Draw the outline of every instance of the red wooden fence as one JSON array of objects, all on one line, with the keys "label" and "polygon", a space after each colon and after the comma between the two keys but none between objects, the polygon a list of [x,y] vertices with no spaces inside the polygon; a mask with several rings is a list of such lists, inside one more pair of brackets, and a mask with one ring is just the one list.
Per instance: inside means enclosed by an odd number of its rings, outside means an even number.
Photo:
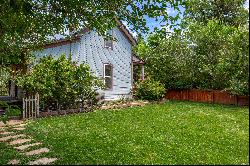
[{"label": "red wooden fence", "polygon": [[231,94],[229,92],[214,90],[204,90],[192,89],[188,90],[168,90],[165,96],[166,99],[181,100],[185,100],[199,102],[203,102],[221,104],[231,105],[244,106],[249,106],[249,96],[242,96]]}]

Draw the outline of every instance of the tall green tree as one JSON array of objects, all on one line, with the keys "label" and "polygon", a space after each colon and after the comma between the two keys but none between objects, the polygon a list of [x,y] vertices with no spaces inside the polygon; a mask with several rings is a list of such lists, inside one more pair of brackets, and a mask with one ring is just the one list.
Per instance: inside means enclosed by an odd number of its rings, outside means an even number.
[{"label": "tall green tree", "polygon": [[166,11],[166,8],[171,6],[178,10],[178,5],[183,1],[142,0],[69,0],[0,0],[0,59],[6,63],[15,64],[23,64],[27,63],[30,51],[36,48],[48,40],[47,36],[53,36],[56,34],[64,34],[65,30],[71,28],[79,29],[83,27],[87,27],[91,30],[95,30],[100,34],[105,35],[105,31],[117,25],[115,18],[121,21],[126,21],[135,30],[144,32],[148,30],[145,17],[146,15],[152,18],[161,18],[163,22],[170,19],[174,21],[174,17],[169,17]]},{"label": "tall green tree", "polygon": [[248,10],[244,8],[244,4],[246,3],[246,0],[188,0],[186,1],[185,2],[185,7],[184,18],[185,20],[186,18],[187,24],[190,20],[199,22],[208,23],[210,19],[211,20],[217,20],[221,23],[232,26],[236,26],[236,27],[247,24],[249,18],[249,14]]}]

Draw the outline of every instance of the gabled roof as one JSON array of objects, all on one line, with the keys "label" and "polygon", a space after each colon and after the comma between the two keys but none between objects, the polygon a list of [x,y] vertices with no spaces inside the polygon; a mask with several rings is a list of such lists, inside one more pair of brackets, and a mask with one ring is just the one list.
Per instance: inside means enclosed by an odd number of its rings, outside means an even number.
[{"label": "gabled roof", "polygon": [[[49,43],[47,43],[43,46],[46,48],[51,48],[59,46],[68,44],[70,43],[79,41],[82,35],[90,31],[88,28],[84,28],[77,33],[74,37],[70,39],[71,38],[65,39],[61,39],[55,40]],[[118,25],[119,30],[122,32],[123,32],[123,34],[133,46],[137,44],[137,41],[136,40],[126,27],[122,22],[116,19],[116,21]]]}]

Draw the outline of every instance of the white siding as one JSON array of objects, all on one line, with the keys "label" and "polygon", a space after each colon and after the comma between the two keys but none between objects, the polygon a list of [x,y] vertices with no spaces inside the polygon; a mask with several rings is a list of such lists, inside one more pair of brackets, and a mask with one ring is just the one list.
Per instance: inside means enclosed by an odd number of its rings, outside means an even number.
[{"label": "white siding", "polygon": [[[84,62],[89,64],[92,72],[97,76],[101,78],[103,77],[103,63],[109,63],[113,65],[113,89],[111,90],[104,91],[105,95],[105,99],[110,100],[114,99],[118,99],[121,97],[130,97],[130,91],[132,87],[131,82],[131,64],[132,46],[126,38],[118,28],[114,28],[113,31],[114,37],[118,40],[114,42],[113,50],[104,47],[104,39],[95,32],[94,31],[84,34],[81,38],[79,42],[71,43],[71,47],[72,57],[73,60],[79,63],[84,63]],[[66,45],[59,46],[52,48],[48,48],[42,51],[35,53],[38,57],[51,54],[55,57],[57,57],[64,53],[69,56],[70,48],[70,44]]]}]

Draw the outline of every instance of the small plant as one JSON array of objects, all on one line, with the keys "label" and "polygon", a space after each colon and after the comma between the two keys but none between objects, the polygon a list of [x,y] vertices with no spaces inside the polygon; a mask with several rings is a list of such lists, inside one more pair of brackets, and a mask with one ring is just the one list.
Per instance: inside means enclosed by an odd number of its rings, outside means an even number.
[{"label": "small plant", "polygon": [[11,106],[6,103],[7,104],[7,108],[4,114],[4,116],[3,114],[0,118],[1,122],[2,120],[5,125],[6,123],[10,117],[17,116],[19,116],[21,113],[21,111],[19,107],[14,105],[15,106]]},{"label": "small plant", "polygon": [[163,84],[162,84],[158,81],[156,81],[150,78],[147,79],[142,81],[141,81],[137,83],[136,82],[136,86],[135,90],[134,95],[136,99],[147,100],[157,100],[161,99],[164,95],[165,93],[165,89]]},{"label": "small plant", "polygon": [[6,101],[0,101],[0,108],[4,108],[3,109],[8,107],[8,105]]}]

